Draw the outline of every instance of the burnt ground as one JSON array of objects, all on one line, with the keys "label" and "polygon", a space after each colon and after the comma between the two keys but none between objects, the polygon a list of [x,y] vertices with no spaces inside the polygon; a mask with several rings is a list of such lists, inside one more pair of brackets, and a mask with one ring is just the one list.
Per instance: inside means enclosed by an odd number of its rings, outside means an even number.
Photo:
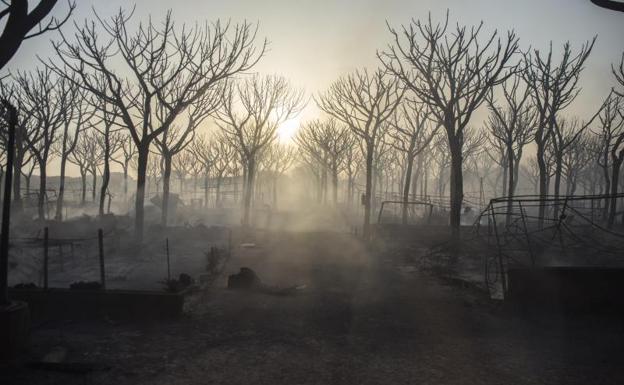
[{"label": "burnt ground", "polygon": [[621,320],[587,317],[572,319],[555,316],[519,315],[491,302],[475,291],[447,284],[442,280],[412,268],[395,264],[373,252],[367,252],[359,242],[347,235],[321,233],[283,234],[257,239],[255,248],[238,249],[227,265],[226,275],[246,266],[253,268],[266,284],[279,286],[306,285],[295,294],[284,296],[226,290],[224,280],[187,298],[187,312],[181,320],[141,323],[112,321],[48,323],[38,324],[33,332],[31,359],[37,358],[59,346],[68,353],[65,361],[96,363],[99,369],[87,375],[52,372],[16,366],[2,369],[1,384],[425,384],[624,384],[624,324]]}]

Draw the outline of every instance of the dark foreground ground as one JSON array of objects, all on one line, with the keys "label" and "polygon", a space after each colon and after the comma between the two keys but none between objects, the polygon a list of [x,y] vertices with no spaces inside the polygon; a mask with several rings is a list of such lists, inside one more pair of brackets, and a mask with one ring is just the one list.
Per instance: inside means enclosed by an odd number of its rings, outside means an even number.
[{"label": "dark foreground ground", "polygon": [[32,360],[55,350],[68,352],[65,361],[97,363],[99,369],[87,375],[60,373],[15,366],[2,369],[0,384],[359,384],[624,384],[624,323],[620,320],[585,317],[572,320],[559,317],[520,316],[488,301],[476,292],[449,285],[436,278],[370,253],[349,236],[333,234],[299,234],[257,240],[257,248],[239,249],[228,264],[227,275],[242,266],[254,268],[265,283],[278,286],[307,285],[296,294],[285,296],[227,291],[222,280],[213,288],[189,296],[186,316],[178,321],[143,323],[105,321],[38,324],[32,335]]}]

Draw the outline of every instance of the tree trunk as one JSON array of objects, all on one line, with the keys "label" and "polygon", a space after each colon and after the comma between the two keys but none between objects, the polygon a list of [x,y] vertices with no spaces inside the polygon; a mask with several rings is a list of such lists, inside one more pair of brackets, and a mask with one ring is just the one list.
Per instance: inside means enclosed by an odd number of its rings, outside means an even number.
[{"label": "tree trunk", "polygon": [[146,181],[146,175],[149,152],[149,143],[137,146],[138,155],[137,176],[137,183],[135,203],[135,239],[138,243],[142,243],[143,238],[144,218],[145,185]]},{"label": "tree trunk", "polygon": [[332,196],[333,204],[337,206],[338,200],[338,167],[335,161],[333,162],[332,163]]},{"label": "tree trunk", "polygon": [[617,209],[617,200],[616,195],[618,192],[618,186],[620,174],[620,169],[623,161],[622,157],[613,161],[612,169],[611,184],[611,188],[610,195],[611,193],[608,221],[608,228],[612,228],[615,221]]},{"label": "tree trunk", "polygon": [[502,186],[502,196],[505,196],[508,191],[508,183],[509,166],[509,159],[508,159],[503,163],[502,168],[503,168],[502,179],[503,177]]},{"label": "tree trunk", "polygon": [[84,206],[86,202],[86,192],[87,188],[86,184],[87,184],[86,180],[87,174],[85,169],[81,167],[80,169],[81,179],[81,206]]},{"label": "tree trunk", "polygon": [[327,172],[326,159],[324,159],[321,170],[321,202],[326,204],[327,200],[327,191],[328,187],[327,178]]},{"label": "tree trunk", "polygon": [[554,184],[554,195],[555,199],[554,212],[554,220],[557,221],[559,220],[559,201],[561,184],[562,170],[562,163],[561,156],[558,155],[556,161],[555,177]]},{"label": "tree trunk", "polygon": [[65,172],[67,157],[67,149],[68,125],[67,122],[64,126],[62,141],[61,156],[60,173],[59,188],[56,207],[55,220],[60,221],[63,219],[62,211],[63,211],[65,179]]},{"label": "tree trunk", "polygon": [[242,227],[249,227],[250,223],[250,216],[251,204],[253,193],[253,186],[255,170],[255,158],[248,161],[247,169],[247,173],[246,188],[244,192],[243,220]]},{"label": "tree trunk", "polygon": [[15,211],[19,213],[21,211],[23,204],[21,190],[21,179],[23,163],[25,152],[25,148],[15,148],[15,157],[13,165],[13,207]]},{"label": "tree trunk", "polygon": [[450,224],[453,237],[459,241],[461,218],[461,213],[463,197],[463,177],[462,168],[463,164],[462,153],[462,145],[458,138],[449,138],[449,142],[451,155],[450,195]]},{"label": "tree trunk", "polygon": [[99,215],[102,216],[105,214],[105,202],[109,183],[110,179],[110,137],[109,132],[110,128],[106,126],[104,142],[105,140],[104,157],[104,165],[102,179],[102,183],[100,192],[99,207]]},{"label": "tree trunk", "polygon": [[402,224],[407,226],[408,208],[409,196],[410,186],[412,186],[412,173],[414,158],[408,155],[407,160],[407,165],[405,175],[403,191],[402,219]]},{"label": "tree trunk", "polygon": [[45,208],[46,186],[47,177],[46,170],[46,166],[47,162],[43,159],[39,159],[40,181],[39,189],[38,206],[38,218],[43,221],[45,218]]},{"label": "tree trunk", "polygon": [[166,227],[168,220],[169,203],[170,193],[170,184],[172,165],[172,155],[165,153],[161,156],[163,156],[164,165],[163,184],[162,206],[161,209],[161,222],[162,226]]},{"label": "tree trunk", "polygon": [[26,194],[28,195],[30,194],[30,190],[31,182],[32,172],[27,175],[25,175],[26,179]]},{"label": "tree trunk", "polygon": [[218,175],[217,178],[215,192],[215,207],[221,207],[221,193],[222,175]]},{"label": "tree trunk", "polygon": [[[539,176],[538,193],[540,199],[545,199],[548,193],[548,181],[549,177],[544,158],[544,150],[538,145],[538,149],[536,158],[537,160],[539,171]],[[538,228],[541,229],[543,228],[545,212],[545,206],[542,200],[539,205],[538,218]]]},{"label": "tree trunk", "polygon": [[[608,158],[606,155],[603,160],[605,165],[604,167],[602,167],[605,185],[605,194],[609,194],[608,193],[611,189],[609,171],[607,164],[608,164]],[[611,201],[609,197],[605,198],[605,205],[603,211],[603,216],[604,218],[608,218],[609,214],[609,205]]]},{"label": "tree trunk", "polygon": [[209,175],[208,170],[205,171],[204,180],[204,207],[207,208],[208,208],[209,188]]},{"label": "tree trunk", "polygon": [[[61,157],[60,170],[59,188],[57,200],[56,209],[55,220],[60,221],[63,219],[63,211],[64,199],[65,183],[66,165],[67,157],[62,155]],[[62,154],[65,154],[65,150],[64,148]]]},{"label": "tree trunk", "polygon": [[366,174],[364,208],[363,237],[365,240],[369,240],[371,235],[370,226],[371,208],[372,198],[371,194],[372,194],[373,161],[374,153],[374,145],[371,143],[367,143],[366,164]]},{"label": "tree trunk", "polygon": [[316,199],[318,204],[322,204],[323,194],[323,186],[321,180],[321,172],[319,168],[319,172],[314,174],[316,181],[316,191],[317,191],[316,195]]},{"label": "tree trunk", "polygon": [[97,183],[97,168],[95,167],[94,166],[91,170],[92,178],[92,184],[91,188],[92,192],[92,203],[93,201],[95,204],[96,199]]},{"label": "tree trunk", "polygon": [[349,176],[349,181],[348,192],[349,196],[348,199],[349,203],[349,207],[352,208],[354,201],[355,181],[355,177],[351,176]]},{"label": "tree trunk", "polygon": [[17,111],[13,106],[7,105],[8,115],[7,124],[8,122],[7,133],[6,166],[7,168],[3,199],[3,203],[2,218],[0,236],[0,306],[9,305],[10,301],[8,293],[9,251],[9,240],[11,207],[11,188],[15,147],[15,135],[17,124]]},{"label": "tree trunk", "polygon": [[128,165],[126,164],[123,169],[124,187],[124,200],[127,201],[128,187]]},{"label": "tree trunk", "polygon": [[507,199],[508,197],[507,206],[507,212],[506,223],[508,226],[511,222],[513,206],[512,200],[514,195],[515,183],[515,169],[513,149],[511,143],[508,143],[507,150],[507,165],[508,169],[507,173],[509,177],[507,189]]}]

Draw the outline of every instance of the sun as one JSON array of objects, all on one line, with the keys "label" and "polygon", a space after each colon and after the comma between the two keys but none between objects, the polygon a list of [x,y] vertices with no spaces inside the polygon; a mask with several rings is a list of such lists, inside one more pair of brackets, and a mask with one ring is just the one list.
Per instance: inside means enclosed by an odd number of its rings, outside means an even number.
[{"label": "sun", "polygon": [[287,143],[291,141],[296,134],[299,129],[300,123],[299,117],[287,120],[278,127],[277,132],[278,140],[283,143]]}]

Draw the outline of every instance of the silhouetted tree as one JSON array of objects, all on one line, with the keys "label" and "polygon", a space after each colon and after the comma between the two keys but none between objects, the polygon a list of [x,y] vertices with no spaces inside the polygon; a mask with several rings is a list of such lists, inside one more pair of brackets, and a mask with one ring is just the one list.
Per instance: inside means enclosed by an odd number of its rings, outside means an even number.
[{"label": "silhouetted tree", "polygon": [[366,70],[358,71],[340,78],[333,83],[325,93],[319,95],[316,99],[319,108],[349,127],[353,134],[361,139],[365,161],[366,179],[364,197],[364,207],[363,238],[368,239],[370,235],[370,222],[373,188],[373,170],[375,153],[382,139],[382,129],[387,127],[386,122],[394,113],[403,97],[404,91],[397,78],[379,69],[371,73]]},{"label": "silhouetted tree", "polygon": [[537,113],[531,104],[530,89],[522,85],[522,77],[514,76],[502,84],[502,103],[498,104],[494,99],[493,92],[487,99],[490,112],[486,125],[489,134],[488,139],[490,143],[501,148],[504,161],[500,164],[505,167],[503,187],[504,193],[509,198],[507,210],[507,224],[511,220],[512,200],[517,184],[519,167],[525,145],[532,141]]},{"label": "silhouetted tree", "polygon": [[335,119],[329,119],[322,120],[318,119],[309,122],[302,126],[295,138],[295,142],[317,160],[322,174],[321,179],[322,188],[328,187],[327,178],[327,173],[330,173],[332,189],[332,200],[335,205],[338,199],[338,177],[344,166],[345,158],[345,154],[349,147],[356,145],[350,130],[346,126],[338,124]]},{"label": "silhouetted tree", "polygon": [[279,180],[290,168],[293,164],[297,156],[297,152],[295,147],[291,145],[277,143],[269,148],[266,155],[262,158],[265,165],[265,170],[270,174],[271,184],[272,205],[272,209],[277,209],[278,201],[278,184]]},{"label": "silhouetted tree", "polygon": [[611,10],[622,12],[624,12],[624,3],[620,1],[606,0],[590,0],[591,2],[599,7]]},{"label": "silhouetted tree", "polygon": [[305,105],[303,91],[292,87],[286,79],[280,76],[273,75],[264,77],[255,76],[227,87],[223,95],[223,105],[216,114],[217,123],[222,130],[229,138],[230,142],[236,149],[242,160],[245,172],[242,226],[250,226],[250,212],[259,158],[262,152],[275,141],[277,129],[281,124],[297,115]]},{"label": "silhouetted tree", "polygon": [[187,150],[185,150],[173,156],[172,163],[172,168],[178,180],[179,184],[179,192],[180,196],[184,193],[185,183],[186,178],[192,170],[193,163],[196,161],[192,153]]},{"label": "silhouetted tree", "polygon": [[68,1],[68,11],[63,19],[59,19],[52,17],[45,23],[45,19],[57,4],[58,0],[42,0],[35,2],[31,7],[26,0],[4,0],[0,11],[0,21],[3,21],[4,28],[0,36],[0,69],[2,69],[16,53],[24,40],[58,29],[67,21],[75,7],[75,2]]},{"label": "silhouetted tree", "polygon": [[590,136],[584,131],[569,147],[564,153],[561,161],[562,165],[562,175],[566,181],[565,195],[574,195],[576,191],[579,179],[583,175],[583,171],[587,169],[593,163],[592,158],[594,154],[591,151]]},{"label": "silhouetted tree", "polygon": [[116,163],[122,167],[124,182],[123,190],[124,192],[124,199],[127,200],[128,188],[128,173],[131,160],[136,156],[136,148],[133,140],[131,136],[127,133],[121,136],[119,140],[119,147],[117,152],[112,154],[111,159],[112,162]]},{"label": "silhouetted tree", "polygon": [[[23,92],[15,76],[13,76],[8,80],[0,83],[0,99],[4,101],[9,101],[11,104],[16,106],[17,114],[17,120],[15,136],[15,150],[13,162],[13,210],[21,211],[22,207],[21,177],[23,167],[31,161],[33,155],[29,151],[26,139],[26,136],[30,134],[35,126],[35,118],[32,111],[28,110],[31,106],[20,101],[25,97],[19,94]],[[1,136],[5,142],[8,137],[8,125],[3,119],[0,126]]]},{"label": "silhouetted tree", "polygon": [[[413,166],[415,158],[425,150],[429,145],[440,127],[440,123],[431,120],[431,114],[427,106],[420,103],[412,99],[405,99],[399,110],[395,114],[393,119],[389,120],[390,124],[389,136],[394,139],[392,146],[404,155],[405,163],[405,170],[403,179],[402,194],[403,203],[402,210],[402,223],[407,224],[408,205],[410,188],[412,184]],[[413,177],[417,179],[419,175],[415,174]]]},{"label": "silhouetted tree", "polygon": [[[595,42],[595,38],[590,42],[584,44],[578,54],[574,55],[569,43],[564,44],[562,57],[559,63],[554,62],[551,42],[548,52],[544,54],[537,49],[530,53],[525,54],[525,60],[526,68],[522,73],[531,93],[532,102],[537,111],[536,124],[534,135],[534,141],[536,145],[536,161],[540,171],[539,186],[539,196],[544,199],[548,193],[550,169],[548,169],[546,152],[553,135],[555,129],[557,118],[563,110],[571,104],[579,93],[578,84],[584,63],[589,56]],[[539,205],[538,226],[542,228],[545,212],[545,205]]]},{"label": "silhouetted tree", "polygon": [[[620,176],[621,166],[624,161],[624,97],[614,93],[608,97],[598,118],[600,125],[600,130],[598,133],[600,140],[600,152],[598,158],[598,163],[603,170],[605,183],[605,192],[609,194],[616,195],[619,189],[618,183]],[[617,198],[611,197],[605,205],[605,210],[608,214],[607,219],[609,227],[613,226],[617,210]]]},{"label": "silhouetted tree", "polygon": [[231,167],[234,158],[236,154],[236,150],[229,139],[222,134],[216,136],[215,140],[211,143],[212,147],[212,169],[216,184],[215,187],[215,207],[220,207],[222,203],[221,188],[225,174]]},{"label": "silhouetted tree", "polygon": [[46,67],[30,73],[23,73],[17,76],[17,80],[22,90],[22,101],[32,113],[34,118],[32,131],[25,137],[29,150],[37,162],[39,170],[39,182],[38,213],[39,219],[44,220],[46,213],[44,209],[47,193],[47,166],[53,151],[53,146],[58,137],[58,130],[63,124],[63,116],[69,107],[70,95],[64,93],[59,86],[61,81],[53,75],[52,71]]},{"label": "silhouetted tree", "polygon": [[451,154],[451,176],[450,222],[455,237],[459,235],[460,220],[463,197],[462,151],[464,144],[464,131],[476,109],[481,106],[491,89],[505,80],[515,72],[515,66],[510,64],[518,49],[518,40],[514,32],[508,32],[506,37],[501,40],[496,32],[482,39],[483,23],[471,28],[458,25],[451,31],[449,27],[448,12],[444,23],[434,24],[430,18],[424,23],[418,20],[414,20],[400,31],[390,28],[394,41],[387,51],[378,55],[385,67],[401,79],[405,86],[415,93],[417,97],[430,107],[434,117],[442,123],[447,134],[449,150]]},{"label": "silhouetted tree", "polygon": [[91,170],[93,162],[94,164],[100,157],[100,147],[98,141],[98,136],[91,131],[83,131],[78,137],[78,139],[73,151],[69,155],[67,160],[78,167],[81,178],[81,187],[80,204],[83,205],[86,203],[87,179],[87,175]]},{"label": "silhouetted tree", "polygon": [[[74,42],[70,42],[63,34],[61,43],[55,43],[54,47],[63,64],[78,74],[78,84],[119,111],[121,122],[133,139],[138,152],[137,167],[137,185],[135,207],[135,239],[142,243],[146,173],[151,143],[174,124],[178,117],[207,93],[216,92],[224,81],[235,74],[246,71],[253,67],[264,53],[265,44],[258,51],[255,47],[255,29],[247,23],[232,27],[219,22],[180,29],[175,29],[170,12],[159,25],[151,21],[140,25],[133,33],[127,29],[130,16],[121,11],[108,20],[97,18],[101,33],[96,23],[86,22],[77,28]],[[64,73],[66,69],[51,64],[60,73]],[[107,82],[96,81],[103,76]]]},{"label": "silhouetted tree", "polygon": [[65,183],[66,165],[69,155],[74,151],[81,131],[85,129],[85,123],[92,117],[94,112],[85,98],[83,92],[75,84],[71,83],[62,77],[59,81],[59,92],[66,93],[68,100],[66,107],[61,111],[62,121],[62,135],[57,143],[56,152],[60,159],[60,171],[59,188],[57,196],[55,220],[63,220],[63,212],[65,196]]},{"label": "silhouetted tree", "polygon": [[211,169],[215,160],[211,140],[205,135],[200,135],[192,142],[189,151],[191,151],[195,157],[197,162],[202,165],[204,180],[204,206],[208,208],[209,192],[209,182]]},{"label": "silhouetted tree", "polygon": [[[100,187],[100,191],[98,211],[99,216],[103,216],[105,212],[104,207],[106,198],[109,193],[110,171],[110,166],[112,155],[120,149],[122,142],[122,137],[119,133],[119,128],[116,127],[116,121],[120,115],[115,107],[109,109],[105,101],[100,100],[95,107],[99,112],[99,122],[94,127],[99,133],[97,142],[99,146],[99,154],[101,154],[102,176],[102,182]],[[94,174],[93,190],[95,194],[95,176]]]}]

